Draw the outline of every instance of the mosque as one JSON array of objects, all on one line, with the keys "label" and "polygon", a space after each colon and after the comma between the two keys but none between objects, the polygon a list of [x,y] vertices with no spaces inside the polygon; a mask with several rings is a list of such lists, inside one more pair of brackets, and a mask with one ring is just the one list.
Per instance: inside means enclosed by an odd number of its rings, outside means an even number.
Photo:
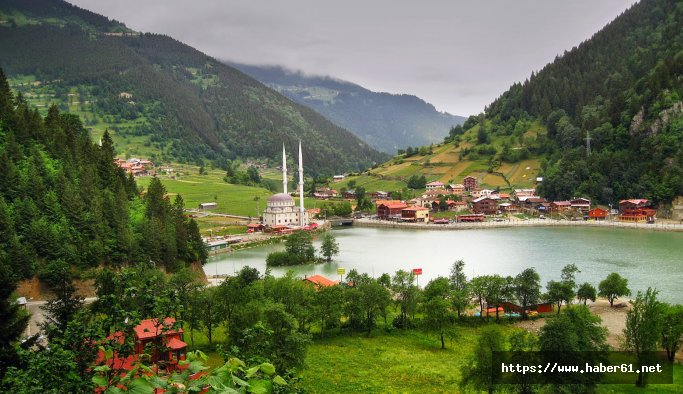
[{"label": "mosque", "polygon": [[267,207],[263,215],[263,224],[271,227],[278,226],[296,226],[303,227],[309,224],[309,218],[304,206],[304,183],[302,158],[301,141],[299,141],[298,168],[299,180],[298,184],[300,203],[298,209],[294,200],[288,193],[287,186],[288,182],[287,177],[286,157],[284,143],[283,146],[283,160],[282,164],[283,188],[283,192],[274,195],[269,198],[267,202]]}]

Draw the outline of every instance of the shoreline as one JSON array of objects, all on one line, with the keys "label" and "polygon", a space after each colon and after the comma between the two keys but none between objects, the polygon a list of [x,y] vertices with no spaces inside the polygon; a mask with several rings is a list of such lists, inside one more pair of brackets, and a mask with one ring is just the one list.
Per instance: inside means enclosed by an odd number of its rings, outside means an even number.
[{"label": "shoreline", "polygon": [[633,223],[614,221],[573,221],[546,219],[514,220],[510,220],[501,222],[457,223],[442,224],[395,222],[373,219],[364,218],[355,220],[353,226],[363,227],[378,228],[413,229],[424,230],[441,230],[445,231],[498,228],[533,227],[581,227],[614,228],[638,230],[673,232],[683,232],[683,224],[656,223],[652,224],[642,223]]}]

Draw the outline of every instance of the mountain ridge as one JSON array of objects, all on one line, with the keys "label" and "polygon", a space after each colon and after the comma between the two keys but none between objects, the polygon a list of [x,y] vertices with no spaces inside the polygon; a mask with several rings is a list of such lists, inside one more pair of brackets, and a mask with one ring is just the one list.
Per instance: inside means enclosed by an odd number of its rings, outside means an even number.
[{"label": "mountain ridge", "polygon": [[227,160],[253,158],[271,163],[279,161],[282,142],[293,148],[299,139],[304,140],[304,154],[311,174],[329,174],[362,169],[384,160],[386,156],[378,152],[352,134],[307,107],[299,105],[250,77],[171,37],[152,33],[138,34],[119,23],[61,1],[39,0],[29,3],[9,0],[0,4],[0,52],[6,55],[0,61],[8,76],[16,79],[29,78],[32,82],[20,86],[19,91],[33,104],[60,104],[63,110],[70,111],[88,119],[87,124],[100,132],[109,127],[117,143],[129,141],[133,154],[150,153],[161,161],[208,162],[217,167],[224,167]]},{"label": "mountain ridge", "polygon": [[314,75],[276,65],[249,65],[236,62],[224,61],[228,64],[240,70],[302,105],[310,107],[337,124],[351,131],[380,151],[392,153],[410,146],[419,146],[442,142],[452,126],[463,123],[466,118],[439,111],[431,104],[416,96],[408,94],[395,94],[384,92],[374,92],[355,83],[330,76]]}]

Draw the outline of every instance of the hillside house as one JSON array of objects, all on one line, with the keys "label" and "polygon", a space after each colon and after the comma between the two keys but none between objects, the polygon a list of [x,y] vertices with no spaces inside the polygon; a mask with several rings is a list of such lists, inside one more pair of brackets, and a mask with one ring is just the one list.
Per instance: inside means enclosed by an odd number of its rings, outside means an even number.
[{"label": "hillside house", "polygon": [[477,179],[473,176],[468,176],[463,179],[463,183],[465,191],[471,191],[477,188],[478,187],[478,183]]},{"label": "hillside house", "polygon": [[[99,351],[97,358],[97,365],[106,365],[113,369],[127,371],[131,371],[141,355],[145,353],[149,354],[152,363],[165,366],[166,370],[171,371],[177,370],[179,361],[185,360],[187,345],[183,340],[183,330],[179,327],[174,327],[177,321],[171,317],[167,317],[162,322],[157,319],[150,319],[142,320],[134,329],[134,341],[133,354],[126,357],[114,353],[111,358],[106,359],[103,350]],[[125,339],[125,334],[119,331],[110,335],[108,339],[118,341],[122,344]]]},{"label": "hillside house", "polygon": [[333,181],[341,181],[345,179],[345,175],[334,175],[333,177]]},{"label": "hillside house", "polygon": [[450,184],[446,186],[446,190],[451,194],[457,195],[461,195],[465,193],[465,188],[463,184]]},{"label": "hillside house", "polygon": [[429,209],[425,207],[408,207],[401,210],[401,216],[404,221],[418,222],[422,222],[426,223],[429,222]]},{"label": "hillside house", "polygon": [[305,276],[303,280],[304,282],[309,283],[315,286],[316,290],[319,290],[324,287],[328,287],[336,285],[340,282],[331,280],[321,275],[316,274],[311,276]]},{"label": "hillside house", "polygon": [[575,198],[570,201],[571,205],[571,208],[581,212],[583,213],[587,213],[590,209],[591,204],[591,200],[586,198]]},{"label": "hillside house", "polygon": [[401,211],[406,208],[408,208],[407,204],[401,201],[385,201],[377,206],[377,217],[381,219],[398,218],[402,217]]},{"label": "hillside house", "polygon": [[372,193],[372,200],[388,200],[389,198],[389,193],[384,191],[377,191]]},{"label": "hillside house", "polygon": [[444,189],[445,184],[441,182],[437,181],[435,181],[426,184],[426,189],[429,190],[440,189]]},{"label": "hillside house", "polygon": [[201,211],[212,210],[218,208],[218,204],[215,202],[208,202],[204,203],[200,203],[198,207]]},{"label": "hillside house", "polygon": [[651,202],[647,199],[629,199],[619,201],[619,221],[636,222],[655,222],[656,210],[652,209]]},{"label": "hillside house", "polygon": [[571,209],[571,202],[569,201],[554,201],[550,203],[550,208],[551,212],[560,213],[565,212]]},{"label": "hillside house", "polygon": [[342,196],[344,199],[351,200],[355,200],[356,198],[356,194],[355,190],[346,190],[348,191],[343,192]]},{"label": "hillside house", "polygon": [[591,220],[599,221],[604,220],[606,219],[608,215],[608,211],[604,209],[600,208],[595,208],[593,209],[588,211],[588,218]]},{"label": "hillside house", "polygon": [[493,215],[498,211],[498,207],[499,199],[494,197],[484,196],[475,199],[472,203],[474,213],[478,214]]}]

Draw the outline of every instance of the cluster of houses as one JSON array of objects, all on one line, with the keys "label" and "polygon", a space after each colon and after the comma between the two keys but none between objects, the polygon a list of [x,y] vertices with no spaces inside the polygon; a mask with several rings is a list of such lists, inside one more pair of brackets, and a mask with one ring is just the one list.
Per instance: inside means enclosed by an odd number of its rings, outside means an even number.
[{"label": "cluster of houses", "polygon": [[535,189],[515,189],[513,193],[502,193],[496,190],[480,188],[475,177],[467,176],[461,184],[445,184],[439,181],[427,183],[425,192],[419,197],[406,201],[390,200],[387,194],[375,199],[377,219],[416,222],[430,222],[430,212],[446,210],[457,212],[469,211],[455,217],[458,222],[475,222],[484,221],[485,216],[491,215],[524,213],[545,218],[546,214],[575,219],[580,218],[587,220],[605,220],[612,215],[622,221],[635,222],[654,222],[656,213],[648,199],[632,199],[620,201],[618,211],[611,212],[599,207],[593,207],[590,199],[581,197],[560,201],[550,201],[537,195]]},{"label": "cluster of houses", "polygon": [[122,159],[117,159],[114,161],[115,165],[123,169],[126,173],[131,174],[134,176],[152,176],[157,174],[153,169],[154,165],[152,161],[144,159],[135,158],[131,158],[126,160]]}]

